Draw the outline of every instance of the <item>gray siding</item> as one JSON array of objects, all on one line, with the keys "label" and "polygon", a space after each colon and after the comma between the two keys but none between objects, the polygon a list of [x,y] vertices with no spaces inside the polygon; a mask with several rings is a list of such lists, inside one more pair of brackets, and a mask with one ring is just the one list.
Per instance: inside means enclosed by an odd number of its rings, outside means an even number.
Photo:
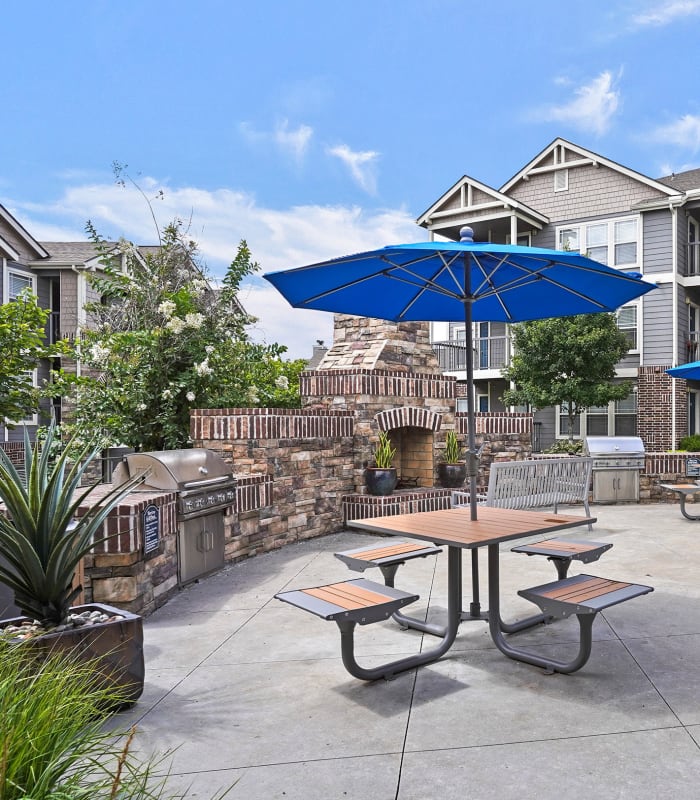
[{"label": "gray siding", "polygon": [[522,180],[510,190],[509,195],[545,215],[557,224],[567,220],[608,216],[629,211],[632,205],[644,200],[663,197],[658,191],[639,181],[604,166],[589,166],[569,168],[568,176],[569,186],[568,191],[554,192],[554,172],[531,175],[528,181]]},{"label": "gray siding", "polygon": [[657,273],[668,272],[672,270],[672,244],[671,213],[667,210],[660,210],[646,213],[642,215],[642,228],[643,256],[644,260],[643,271],[644,275]]},{"label": "gray siding", "polygon": [[645,365],[671,365],[673,353],[672,330],[672,291],[671,284],[662,284],[655,290],[644,296],[643,301],[643,356]]}]

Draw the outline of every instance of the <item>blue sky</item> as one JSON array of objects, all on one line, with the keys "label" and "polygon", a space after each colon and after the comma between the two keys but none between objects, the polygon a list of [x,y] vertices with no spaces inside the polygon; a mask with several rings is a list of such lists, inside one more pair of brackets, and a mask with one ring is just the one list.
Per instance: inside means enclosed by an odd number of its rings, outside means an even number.
[{"label": "blue sky", "polygon": [[[264,271],[282,269],[388,244],[427,238],[413,220],[464,174],[498,188],[558,135],[653,177],[700,166],[700,47],[700,0],[626,0],[469,2],[465,0],[256,0],[244,3],[237,0],[32,0],[3,6],[2,156],[0,200],[40,241],[85,239],[84,224],[90,218],[106,238],[123,236],[142,244],[156,239],[148,207],[136,190],[115,186],[111,164],[119,160],[149,197],[163,196],[152,204],[161,226],[177,216],[187,220],[207,266],[221,276],[243,237]],[[260,318],[254,335],[289,345],[290,357],[308,357],[317,338],[331,341],[331,315],[291,310],[271,287],[256,279],[243,292],[244,305]]]}]

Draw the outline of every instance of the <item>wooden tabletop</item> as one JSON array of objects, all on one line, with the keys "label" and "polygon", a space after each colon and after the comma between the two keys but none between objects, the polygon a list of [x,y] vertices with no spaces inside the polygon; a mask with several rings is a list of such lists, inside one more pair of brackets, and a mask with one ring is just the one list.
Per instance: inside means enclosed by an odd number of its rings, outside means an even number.
[{"label": "wooden tabletop", "polygon": [[471,549],[533,535],[547,534],[597,521],[593,517],[564,515],[537,511],[503,509],[485,506],[478,506],[478,520],[471,520],[469,506],[437,511],[421,512],[348,521],[347,525],[353,528],[378,533],[407,536],[444,545]]}]

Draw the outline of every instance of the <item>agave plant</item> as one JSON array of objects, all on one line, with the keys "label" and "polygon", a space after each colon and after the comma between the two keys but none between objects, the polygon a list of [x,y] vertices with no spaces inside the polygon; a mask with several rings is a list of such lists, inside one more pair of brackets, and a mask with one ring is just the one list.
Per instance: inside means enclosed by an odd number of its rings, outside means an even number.
[{"label": "agave plant", "polygon": [[144,477],[138,476],[113,489],[81,516],[76,517],[79,507],[83,506],[98,484],[82,487],[81,483],[89,465],[99,452],[90,445],[80,446],[73,438],[56,457],[56,428],[52,422],[43,443],[31,445],[25,428],[25,458],[23,476],[0,448],[0,499],[7,509],[0,516],[0,552],[6,563],[0,562],[0,579],[14,591],[16,604],[22,613],[48,627],[63,624],[67,621],[71,605],[82,589],[72,587],[74,575],[81,558],[106,537],[94,540],[109,513]]}]

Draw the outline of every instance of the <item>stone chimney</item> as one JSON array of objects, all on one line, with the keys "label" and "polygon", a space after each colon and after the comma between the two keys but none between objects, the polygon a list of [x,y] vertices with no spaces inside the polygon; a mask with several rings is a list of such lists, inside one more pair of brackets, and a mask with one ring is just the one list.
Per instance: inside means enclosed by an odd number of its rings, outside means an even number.
[{"label": "stone chimney", "polygon": [[370,318],[336,314],[334,318],[334,343],[318,365],[318,370],[339,370],[354,369],[387,370],[404,373],[440,374],[439,363],[430,343],[429,322],[410,322],[396,323]]}]

